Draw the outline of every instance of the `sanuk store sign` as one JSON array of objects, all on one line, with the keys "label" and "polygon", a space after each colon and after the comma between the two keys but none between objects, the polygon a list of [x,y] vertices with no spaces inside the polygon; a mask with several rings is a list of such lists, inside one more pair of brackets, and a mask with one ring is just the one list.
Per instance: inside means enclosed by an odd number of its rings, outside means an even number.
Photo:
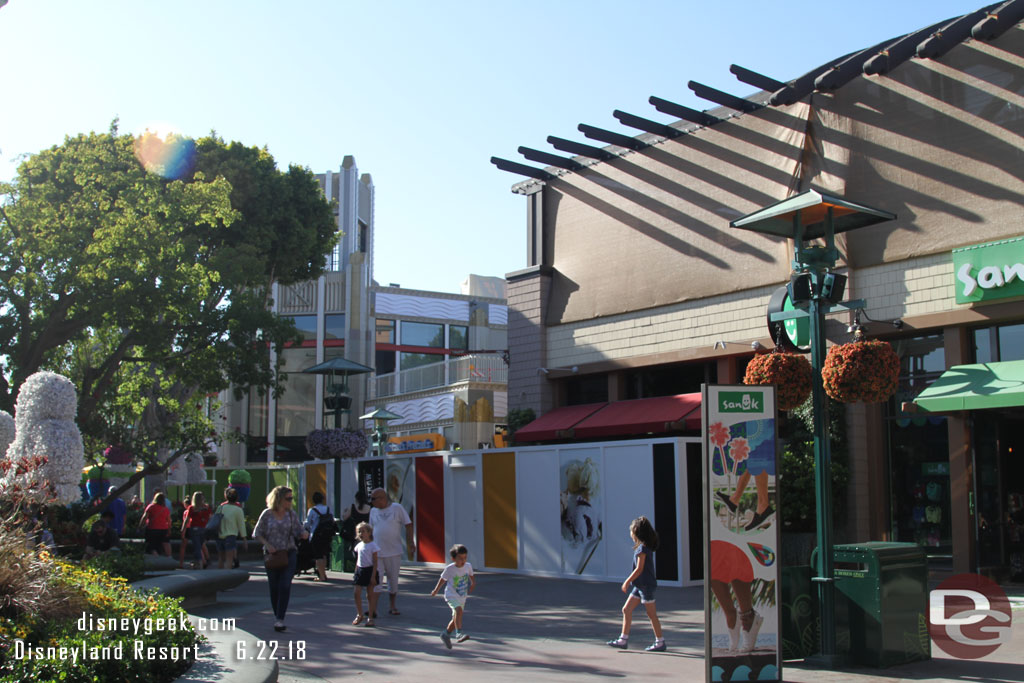
[{"label": "sanuk store sign", "polygon": [[1024,238],[1017,238],[992,243],[956,249],[952,251],[956,282],[955,286],[957,303],[974,303],[1014,297],[1024,296]]}]

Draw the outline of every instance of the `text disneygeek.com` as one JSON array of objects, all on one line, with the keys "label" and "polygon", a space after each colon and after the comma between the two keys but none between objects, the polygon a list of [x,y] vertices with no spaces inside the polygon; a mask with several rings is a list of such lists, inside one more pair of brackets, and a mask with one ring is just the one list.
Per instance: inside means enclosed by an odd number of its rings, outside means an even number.
[{"label": "text disneygeek.com", "polygon": [[[19,659],[90,661],[131,659],[142,660],[175,661],[199,658],[199,644],[184,646],[149,646],[143,638],[106,647],[87,646],[84,639],[79,647],[67,646],[63,647],[27,645],[21,638],[13,641],[13,658]],[[235,619],[215,619],[195,618],[191,623],[187,614],[182,610],[176,618],[96,618],[84,612],[77,622],[79,632],[105,632],[114,635],[151,635],[158,632],[192,630],[201,631],[231,631],[235,629]]]}]

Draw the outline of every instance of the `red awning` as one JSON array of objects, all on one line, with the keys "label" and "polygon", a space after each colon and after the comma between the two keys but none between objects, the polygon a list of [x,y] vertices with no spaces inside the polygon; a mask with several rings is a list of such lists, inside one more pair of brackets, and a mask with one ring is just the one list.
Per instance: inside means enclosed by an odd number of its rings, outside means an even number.
[{"label": "red awning", "polygon": [[701,393],[679,395],[613,402],[573,426],[572,430],[574,438],[588,438],[656,434],[674,431],[701,429]]},{"label": "red awning", "polygon": [[516,441],[545,441],[571,437],[571,435],[558,433],[569,429],[592,414],[607,406],[607,402],[590,404],[567,406],[550,411],[515,432],[514,437]]}]

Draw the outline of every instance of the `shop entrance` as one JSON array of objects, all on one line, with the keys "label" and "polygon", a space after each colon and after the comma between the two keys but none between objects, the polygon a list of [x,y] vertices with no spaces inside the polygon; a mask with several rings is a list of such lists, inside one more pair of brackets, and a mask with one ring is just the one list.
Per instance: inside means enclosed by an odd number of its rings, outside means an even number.
[{"label": "shop entrance", "polygon": [[974,498],[976,507],[978,567],[980,571],[995,574],[997,578],[1024,582],[1024,408],[976,410],[973,414],[974,428],[975,487]]}]

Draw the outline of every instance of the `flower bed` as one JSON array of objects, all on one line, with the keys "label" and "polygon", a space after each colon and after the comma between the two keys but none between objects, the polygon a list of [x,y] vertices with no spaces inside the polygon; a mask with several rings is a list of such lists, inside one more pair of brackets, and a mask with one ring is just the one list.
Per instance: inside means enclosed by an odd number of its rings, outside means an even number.
[{"label": "flower bed", "polygon": [[[136,592],[125,580],[92,567],[76,565],[42,554],[30,558],[30,550],[24,558],[34,566],[38,589],[46,596],[46,604],[33,611],[15,608],[9,603],[0,612],[0,681],[58,681],[79,682],[137,680],[158,683],[173,681],[190,667],[196,656],[199,639],[180,606],[180,599]],[[0,575],[0,588],[10,588],[13,584]]]}]

